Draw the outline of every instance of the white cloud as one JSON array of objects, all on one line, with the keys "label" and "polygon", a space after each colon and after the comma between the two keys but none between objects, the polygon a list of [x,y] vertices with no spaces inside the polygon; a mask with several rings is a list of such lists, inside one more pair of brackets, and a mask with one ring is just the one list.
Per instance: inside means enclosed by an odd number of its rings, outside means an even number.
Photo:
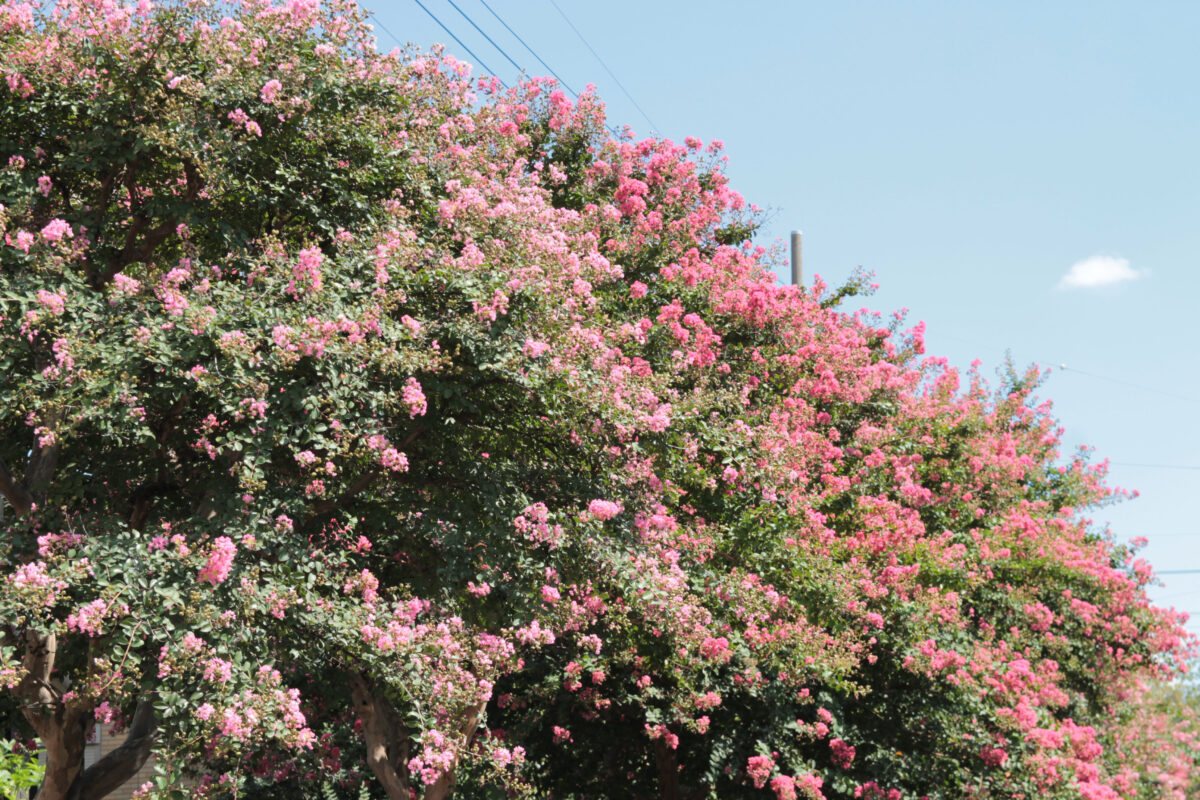
[{"label": "white cloud", "polygon": [[1147,275],[1149,271],[1132,269],[1128,259],[1110,256],[1095,255],[1075,263],[1059,281],[1057,289],[1089,289],[1116,285],[1124,282],[1136,280]]}]

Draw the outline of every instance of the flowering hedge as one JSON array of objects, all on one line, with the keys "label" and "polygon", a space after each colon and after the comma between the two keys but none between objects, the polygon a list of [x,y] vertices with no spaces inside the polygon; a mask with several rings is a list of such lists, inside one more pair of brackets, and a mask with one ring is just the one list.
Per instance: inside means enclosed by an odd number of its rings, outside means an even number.
[{"label": "flowering hedge", "polygon": [[[923,353],[922,330],[839,309],[847,293],[776,286],[769,253],[745,243],[755,215],[726,184],[718,144],[608,138],[596,96],[570,101],[544,78],[507,90],[439,52],[378,55],[355,7],[307,0],[126,5],[88,0],[43,7],[6,0],[0,7],[0,234],[0,490],[10,506],[0,544],[0,707],[43,739],[48,767],[39,798],[101,798],[156,753],[164,770],[143,796],[249,796],[799,798],[1186,797],[1195,791],[1196,726],[1155,699],[1193,654],[1179,617],[1147,602],[1150,567],[1090,525],[1085,510],[1116,496],[1082,455],[1063,458],[1050,408],[1032,399],[1037,374],[1010,375],[999,392]],[[85,733],[97,719],[128,727],[126,746],[84,770]]]}]

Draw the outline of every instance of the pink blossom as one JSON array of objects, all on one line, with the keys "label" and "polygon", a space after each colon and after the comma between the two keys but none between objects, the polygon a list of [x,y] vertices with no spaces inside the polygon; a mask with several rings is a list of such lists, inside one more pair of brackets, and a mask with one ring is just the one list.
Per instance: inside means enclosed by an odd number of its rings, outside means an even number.
[{"label": "pink blossom", "polygon": [[432,785],[446,772],[453,768],[456,760],[456,753],[449,739],[438,730],[428,730],[421,737],[422,750],[420,754],[409,761],[408,767],[412,773],[420,777],[421,781],[427,785]]},{"label": "pink blossom", "polygon": [[203,673],[204,679],[224,683],[228,682],[232,677],[232,663],[219,658],[211,658],[206,661]]},{"label": "pink blossom", "polygon": [[409,464],[408,460],[405,454],[397,450],[393,447],[389,447],[381,451],[379,458],[381,465],[395,472],[403,472],[408,470]]},{"label": "pink blossom", "polygon": [[47,241],[52,242],[56,242],[64,238],[71,238],[74,234],[72,228],[65,220],[55,218],[41,229],[41,235]]},{"label": "pink blossom", "polygon": [[775,792],[777,800],[797,800],[797,795],[795,787],[795,779],[790,776],[783,775],[773,778],[770,782],[770,788]]},{"label": "pink blossom", "polygon": [[835,765],[844,769],[848,769],[852,764],[856,754],[855,748],[849,745],[839,738],[834,738],[829,740],[829,745],[831,750],[832,760]]},{"label": "pink blossom", "polygon": [[420,415],[427,413],[428,405],[420,383],[415,377],[409,377],[401,391],[401,400],[409,410],[410,419]]},{"label": "pink blossom", "polygon": [[51,292],[40,288],[37,293],[37,303],[47,310],[52,314],[56,316],[62,315],[65,311],[65,304],[66,296],[65,291]]},{"label": "pink blossom", "polygon": [[225,581],[230,573],[236,550],[236,546],[230,537],[221,536],[214,541],[207,562],[198,575],[198,581],[207,582],[215,586]]},{"label": "pink blossom", "polygon": [[408,330],[411,335],[415,336],[420,334],[422,330],[422,326],[420,322],[408,315],[403,315],[400,320],[402,325]]},{"label": "pink blossom", "polygon": [[102,632],[103,620],[110,609],[108,604],[103,598],[98,598],[90,603],[79,608],[67,617],[67,625],[69,630],[77,631],[92,637],[99,636]]},{"label": "pink blossom", "polygon": [[286,286],[286,291],[294,296],[298,296],[303,292],[314,295],[321,291],[323,287],[323,278],[321,269],[324,257],[319,248],[308,248],[300,251],[293,267],[293,280]]},{"label": "pink blossom", "polygon": [[753,783],[756,788],[760,788],[764,787],[775,765],[773,760],[770,756],[762,755],[758,755],[748,758],[746,770]]},{"label": "pink blossom", "polygon": [[733,654],[727,637],[708,637],[700,644],[700,652],[706,658],[723,663],[727,663],[731,659]]},{"label": "pink blossom", "polygon": [[1002,748],[985,745],[980,749],[980,756],[984,763],[990,766],[996,767],[1003,766],[1008,758],[1008,753]]},{"label": "pink blossom", "polygon": [[112,723],[118,716],[116,709],[113,709],[106,700],[95,707],[93,714],[95,719],[99,722],[106,724]]},{"label": "pink blossom", "polygon": [[32,245],[35,241],[35,236],[31,233],[25,230],[21,230],[17,232],[15,239],[15,245],[6,235],[6,241],[13,246],[21,250],[25,253],[29,253]]},{"label": "pink blossom", "polygon": [[229,119],[238,125],[242,126],[248,133],[261,137],[262,131],[258,123],[250,119],[244,110],[239,107],[227,115]]},{"label": "pink blossom", "polygon": [[525,355],[530,358],[536,359],[549,351],[550,345],[546,343],[529,338],[525,340],[523,351]]},{"label": "pink blossom", "polygon": [[279,91],[283,88],[279,80],[273,79],[266,82],[260,90],[260,97],[263,102],[267,104],[273,104]]},{"label": "pink blossom", "polygon": [[220,726],[220,730],[223,735],[239,739],[245,739],[251,734],[252,728],[233,708],[228,708],[223,712]]},{"label": "pink blossom", "polygon": [[588,510],[593,517],[602,520],[608,520],[613,518],[622,512],[622,506],[615,502],[601,499],[591,500],[588,506]]},{"label": "pink blossom", "polygon": [[113,286],[115,291],[119,294],[130,296],[136,294],[139,290],[141,285],[140,281],[119,272],[113,276]]}]

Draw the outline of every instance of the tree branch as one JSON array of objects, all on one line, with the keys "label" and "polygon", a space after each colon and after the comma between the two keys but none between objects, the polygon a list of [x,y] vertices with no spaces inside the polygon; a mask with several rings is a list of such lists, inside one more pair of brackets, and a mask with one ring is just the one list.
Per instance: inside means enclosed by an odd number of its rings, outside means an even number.
[{"label": "tree branch", "polygon": [[28,514],[32,508],[34,499],[23,484],[16,479],[1,456],[0,459],[0,492],[19,517]]},{"label": "tree branch", "polygon": [[38,792],[38,800],[66,800],[82,769],[87,730],[91,723],[91,710],[80,706],[64,704],[58,692],[50,682],[57,656],[57,640],[55,634],[29,631],[25,635],[26,647],[23,657],[24,675],[13,693],[32,702],[22,708],[24,716],[42,741],[46,754],[45,778]]},{"label": "tree branch", "polygon": [[408,760],[408,736],[394,711],[383,697],[372,692],[365,678],[360,673],[354,672],[349,675],[355,708],[363,723],[362,730],[367,749],[367,763],[380,782],[390,800],[410,800],[409,786],[404,770]]},{"label": "tree branch", "polygon": [[435,783],[427,788],[421,800],[444,800],[449,797],[455,787],[456,779],[455,771],[459,755],[469,749],[477,733],[479,722],[488,702],[484,699],[466,713],[460,731],[460,739],[454,761],[454,765],[441,774]]},{"label": "tree branch", "polygon": [[50,708],[57,704],[58,698],[50,682],[57,655],[57,639],[54,633],[38,633],[34,631],[27,631],[25,637],[25,652],[22,660],[25,674],[14,690],[14,694],[32,700],[38,712],[38,720],[26,713],[31,725],[42,735],[39,726],[42,722],[42,711]]},{"label": "tree branch", "polygon": [[152,696],[139,700],[124,742],[84,771],[76,780],[71,789],[68,800],[100,800],[135,775],[150,757],[156,737],[157,720]]},{"label": "tree branch", "polygon": [[[316,504],[310,513],[310,517],[318,517],[343,506],[372,484],[379,476],[383,474],[383,470],[374,468],[364,471],[339,497]],[[402,442],[397,445],[397,449],[405,448],[427,429],[425,425],[418,425]]]},{"label": "tree branch", "polygon": [[659,777],[659,790],[661,800],[682,800],[678,777],[678,764],[676,760],[674,751],[668,747],[664,737],[660,737],[654,743],[655,758]]},{"label": "tree branch", "polygon": [[55,435],[53,443],[44,447],[35,443],[32,456],[27,465],[24,486],[35,501],[44,500],[45,490],[54,475],[61,446],[56,435],[60,412],[54,409],[43,416],[43,424]]}]

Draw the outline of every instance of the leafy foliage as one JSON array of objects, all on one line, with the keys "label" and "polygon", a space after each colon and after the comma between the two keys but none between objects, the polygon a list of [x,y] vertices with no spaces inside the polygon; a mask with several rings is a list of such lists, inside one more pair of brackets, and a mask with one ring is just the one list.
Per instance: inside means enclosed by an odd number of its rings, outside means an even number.
[{"label": "leafy foliage", "polygon": [[[13,507],[0,544],[0,680],[18,717],[47,743],[43,797],[101,797],[154,751],[165,770],[144,796],[703,798],[1185,797],[1194,790],[1195,722],[1162,708],[1160,684],[1183,670],[1194,648],[1177,615],[1149,605],[1150,567],[1093,530],[1084,510],[1116,497],[1083,453],[1063,460],[1050,408],[1034,400],[1037,374],[1009,374],[998,392],[923,353],[922,332],[838,307],[862,287],[777,287],[766,252],[744,242],[756,218],[725,182],[718,145],[608,139],[600,101],[588,93],[573,104],[546,79],[506,90],[439,52],[377,54],[356,8],[302,1],[128,7],[82,0],[43,10],[7,1],[0,9],[6,84],[0,102],[0,489]],[[83,771],[81,738],[97,719],[129,724],[129,747],[118,757]]]},{"label": "leafy foliage", "polygon": [[7,798],[20,798],[23,792],[40,784],[44,773],[44,768],[38,761],[36,754],[30,754],[22,751],[14,741],[0,740],[0,796]]}]

